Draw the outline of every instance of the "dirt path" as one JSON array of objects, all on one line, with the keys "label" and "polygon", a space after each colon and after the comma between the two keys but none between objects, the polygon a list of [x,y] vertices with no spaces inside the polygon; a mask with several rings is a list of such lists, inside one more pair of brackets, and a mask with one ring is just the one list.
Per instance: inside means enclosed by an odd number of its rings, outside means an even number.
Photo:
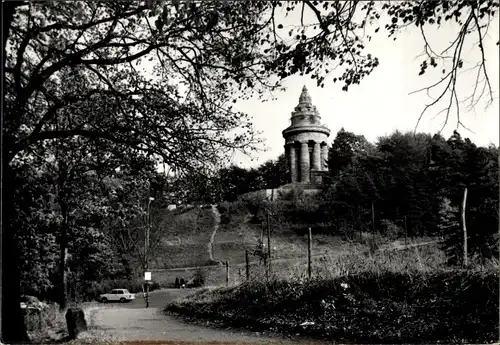
[{"label": "dirt path", "polygon": [[142,299],[126,304],[108,304],[95,308],[90,309],[87,316],[90,330],[95,334],[99,334],[99,338],[116,342],[121,341],[135,341],[139,340],[148,341],[188,341],[197,342],[201,341],[208,342],[220,342],[246,344],[323,344],[323,342],[313,341],[304,341],[304,339],[285,339],[279,336],[266,335],[245,330],[225,329],[210,327],[198,324],[186,323],[172,316],[164,315],[161,311],[166,303],[187,292],[176,290],[162,290],[151,295],[152,308],[144,308]]},{"label": "dirt path", "polygon": [[217,208],[217,205],[212,205],[211,208],[213,216],[214,222],[214,227],[213,232],[211,235],[210,240],[208,244],[208,251],[209,257],[211,261],[218,262],[219,264],[223,264],[222,262],[215,259],[213,255],[213,245],[215,238],[217,232],[220,226],[220,220],[221,216]]}]

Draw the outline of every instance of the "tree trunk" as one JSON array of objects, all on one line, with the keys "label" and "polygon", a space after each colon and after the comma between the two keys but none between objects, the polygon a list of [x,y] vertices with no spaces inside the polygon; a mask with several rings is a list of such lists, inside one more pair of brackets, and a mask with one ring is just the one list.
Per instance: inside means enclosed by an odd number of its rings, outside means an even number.
[{"label": "tree trunk", "polygon": [[12,217],[15,213],[12,201],[14,197],[13,180],[13,173],[6,158],[7,147],[3,147],[2,164],[3,171],[2,182],[2,218],[2,236],[0,236],[1,246],[1,291],[0,289],[1,302],[0,306],[1,310],[1,340],[5,343],[10,343],[29,342],[20,305],[20,272],[19,261],[20,255],[16,237],[16,232],[12,225]]},{"label": "tree trunk", "polygon": [[68,211],[67,207],[63,201],[61,205],[63,220],[60,237],[60,249],[59,272],[59,302],[61,311],[65,310],[67,303],[67,273],[66,271],[68,255],[67,239],[68,219]]},{"label": "tree trunk", "polygon": [[[14,141],[9,141],[3,130],[2,132],[3,140],[1,160],[2,172],[1,194],[2,198],[2,211],[1,222],[2,232],[0,238],[1,262],[0,287],[0,322],[1,326],[0,331],[0,339],[5,343],[28,343],[29,340],[20,306],[20,297],[21,293],[20,284],[21,277],[19,264],[20,254],[16,238],[16,231],[12,225],[12,218],[15,212],[13,205],[14,191],[13,180],[13,173],[9,165],[12,158],[11,154],[13,151],[9,144]],[[6,44],[9,36],[11,23],[17,7],[26,2],[19,2],[10,1],[2,3],[3,55],[3,68],[6,64]],[[3,117],[6,114],[5,103],[2,105]],[[3,72],[3,80],[5,80],[5,69]]]},{"label": "tree trunk", "polygon": [[272,265],[271,250],[271,246],[270,227],[270,219],[269,210],[267,213],[267,235],[268,249],[268,253],[267,257],[268,261],[268,270],[269,274],[272,274]]}]

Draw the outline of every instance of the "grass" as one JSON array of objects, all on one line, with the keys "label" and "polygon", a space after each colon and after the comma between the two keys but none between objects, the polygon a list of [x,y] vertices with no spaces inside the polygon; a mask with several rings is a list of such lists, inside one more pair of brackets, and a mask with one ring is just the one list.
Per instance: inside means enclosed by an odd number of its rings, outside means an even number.
[{"label": "grass", "polygon": [[[214,256],[217,260],[228,261],[232,265],[245,263],[245,250],[249,250],[250,254],[256,249],[257,241],[261,235],[261,226],[243,220],[242,224],[222,224],[215,237],[214,244]],[[298,235],[295,231],[285,228],[277,228],[272,230],[271,239],[272,254],[273,258],[278,260],[287,259],[298,259],[307,257],[307,235],[302,234]],[[312,242],[315,254],[327,254],[334,255],[338,252],[343,250],[347,242],[341,236],[320,234],[314,234]],[[267,246],[267,237],[264,231],[263,241]],[[250,259],[252,262],[259,259],[251,255]]]},{"label": "grass", "polygon": [[214,263],[210,259],[208,252],[208,244],[214,228],[214,221],[211,209],[208,209],[195,207],[191,209],[178,211],[172,211],[164,213],[161,225],[163,233],[163,237],[155,250],[155,257],[150,263],[151,268],[161,269],[209,265]]},{"label": "grass", "polygon": [[47,307],[41,310],[39,315],[31,313],[25,315],[25,324],[30,338],[33,343],[41,343],[59,340],[62,339],[68,335],[66,328],[66,322],[64,313],[60,313],[58,304],[49,304]]},{"label": "grass", "polygon": [[[179,269],[156,270],[152,270],[152,279],[156,282],[161,286],[170,288],[174,287],[174,284],[176,277],[182,277],[187,280],[192,279],[197,269],[177,268]],[[214,266],[204,267],[199,269],[204,272],[206,278],[205,281],[205,285],[212,286],[218,286],[224,282],[225,282],[225,266],[213,265]]]},{"label": "grass", "polygon": [[[195,207],[187,210],[171,211],[166,213],[162,224],[164,235],[158,246],[155,257],[150,263],[150,268],[160,270],[214,265],[218,264],[210,260],[208,249],[209,241],[214,229],[214,217],[211,209]],[[253,252],[262,233],[262,225],[252,223],[252,217],[246,210],[237,208],[237,203],[230,206],[236,209],[222,212],[220,226],[214,238],[213,249],[213,257],[219,261],[228,261],[231,266],[245,264],[245,250]],[[307,256],[307,236],[303,226],[299,228],[277,227],[272,227],[271,242],[273,259],[282,260],[303,261]],[[346,251],[349,246],[349,242],[358,243],[360,247],[367,249],[371,246],[380,247],[387,244],[388,240],[384,238],[364,232],[360,233],[356,232],[353,239],[348,239],[343,236],[313,232],[313,255],[320,255],[335,256]],[[259,259],[251,255],[249,260],[254,261]],[[166,280],[171,280],[172,275],[167,275]],[[264,241],[267,245],[267,239],[264,231]]]},{"label": "grass", "polygon": [[150,261],[150,267],[155,268],[178,268],[185,267],[204,266],[214,264],[210,259],[208,252],[208,248],[209,236],[207,236],[206,243],[182,243],[174,245],[163,245],[156,256],[155,259]]},{"label": "grass", "polygon": [[326,256],[321,260],[315,260],[312,280],[306,279],[304,263],[296,261],[296,265],[273,263],[273,275],[267,284],[263,270],[254,270],[252,280],[231,287],[203,289],[185,299],[171,303],[166,307],[165,312],[197,318],[217,320],[225,325],[248,327],[258,330],[268,329],[296,333],[343,342],[399,343],[404,342],[494,342],[498,337],[498,288],[499,276],[497,263],[493,263],[488,267],[474,267],[467,270],[446,267],[444,255],[436,244],[396,251],[380,251],[371,254],[365,250],[351,249],[349,253],[336,256]]}]

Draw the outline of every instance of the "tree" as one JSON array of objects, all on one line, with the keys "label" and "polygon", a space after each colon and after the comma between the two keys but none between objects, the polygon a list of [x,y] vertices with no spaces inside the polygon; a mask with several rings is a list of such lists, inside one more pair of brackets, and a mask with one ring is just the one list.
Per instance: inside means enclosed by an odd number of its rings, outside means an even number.
[{"label": "tree", "polygon": [[[5,91],[2,164],[4,168],[4,198],[9,199],[13,192],[5,188],[13,178],[8,168],[12,161],[36,143],[58,138],[86,137],[111,142],[124,151],[131,148],[138,152],[161,156],[165,162],[181,171],[204,168],[214,164],[226,150],[249,147],[254,141],[252,129],[245,125],[245,116],[231,111],[226,105],[227,99],[221,71],[224,67],[236,77],[255,80],[252,68],[245,68],[245,59],[234,59],[242,51],[233,49],[235,39],[243,29],[235,26],[231,38],[216,34],[228,30],[222,23],[195,23],[195,19],[213,11],[214,7],[211,3],[192,14],[185,5],[178,12],[168,7],[164,13],[172,12],[169,30],[170,34],[158,36],[158,30],[149,27],[148,5],[118,2],[110,3],[78,2],[62,7],[50,2],[5,4],[7,16],[4,22],[4,70],[6,82]],[[2,320],[2,337],[7,340],[26,340],[20,327],[21,318],[15,298],[3,300],[4,314],[13,316]],[[163,76],[176,74],[187,88],[183,95],[168,79],[153,80],[144,76],[132,63],[136,63],[149,54],[155,56],[157,67],[162,69]],[[4,295],[18,296],[17,253],[12,253],[11,267],[4,269]],[[16,251],[14,230],[5,230],[4,247]],[[195,42],[203,43],[206,47],[202,58],[196,55]],[[203,35],[211,30],[213,41],[205,44]],[[186,23],[196,24],[197,34],[190,35],[191,28]],[[225,65],[211,65],[213,60],[228,61]],[[183,39],[192,40],[191,48],[180,43]],[[245,10],[248,19],[256,17],[257,11],[252,14]],[[247,128],[243,132],[231,133],[236,128]],[[3,223],[8,226],[12,223],[5,218]],[[13,214],[4,208],[4,215]],[[172,61],[174,55],[180,58]]]},{"label": "tree", "polygon": [[16,180],[13,181],[16,186],[13,208],[18,216],[14,220],[13,226],[19,230],[16,235],[16,240],[20,248],[21,259],[20,264],[20,278],[21,292],[28,295],[41,296],[49,295],[54,287],[52,275],[57,266],[58,249],[55,235],[60,219],[54,209],[55,199],[50,177],[46,172],[43,165],[35,164],[32,159],[24,163],[18,162],[12,167],[16,172]]},{"label": "tree", "polygon": [[261,189],[267,189],[276,188],[285,184],[288,182],[288,176],[287,171],[288,171],[285,154],[281,154],[276,160],[270,160],[262,164],[256,169],[257,174],[262,178],[262,185],[258,187]]},{"label": "tree", "polygon": [[488,148],[477,147],[468,138],[464,139],[456,130],[451,137],[445,142],[435,148],[435,185],[439,187],[438,192],[440,197],[449,200],[449,209],[454,210],[448,218],[453,217],[451,221],[455,226],[444,227],[443,232],[445,239],[444,248],[448,254],[449,262],[454,263],[460,262],[462,258],[462,253],[461,249],[463,240],[460,215],[458,213],[462,201],[464,188],[468,188],[466,218],[468,233],[468,250],[471,255],[481,258],[489,258],[498,254],[497,226],[498,222],[498,148],[492,146]]},{"label": "tree", "polygon": [[396,220],[401,225],[405,216],[410,235],[421,235],[432,230],[437,220],[436,216],[439,205],[433,197],[434,191],[428,175],[430,142],[431,136],[423,133],[412,134],[408,132],[403,134],[397,131],[388,136],[379,138],[376,145],[379,151],[383,154],[387,169],[386,189],[384,188],[383,198],[385,206],[382,210],[386,219]]},{"label": "tree", "polygon": [[363,135],[358,135],[347,131],[342,127],[338,132],[329,151],[329,155],[328,162],[330,174],[334,177],[341,171],[353,162],[354,157],[359,155],[368,149],[369,144]]}]

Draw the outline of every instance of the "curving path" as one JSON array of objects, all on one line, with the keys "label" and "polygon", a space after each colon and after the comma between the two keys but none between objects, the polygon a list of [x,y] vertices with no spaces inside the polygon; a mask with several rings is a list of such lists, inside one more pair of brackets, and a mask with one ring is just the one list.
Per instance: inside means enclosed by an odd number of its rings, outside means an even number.
[{"label": "curving path", "polygon": [[185,295],[191,291],[187,289],[180,290],[172,289],[166,289],[151,293],[150,308],[145,309],[143,298],[138,298],[131,303],[123,304],[112,304],[100,305],[87,310],[86,316],[88,320],[90,331],[100,340],[117,341],[177,341],[196,342],[196,344],[262,344],[281,344],[285,345],[298,344],[327,344],[319,341],[306,341],[302,339],[285,339],[279,336],[262,334],[246,330],[224,329],[211,327],[205,324],[194,324],[184,322],[172,316],[164,315],[161,311],[168,302],[176,298]]},{"label": "curving path", "polygon": [[214,228],[212,233],[210,237],[210,240],[208,244],[208,252],[210,260],[218,263],[222,265],[224,264],[223,262],[215,259],[213,255],[213,245],[217,231],[219,230],[220,224],[221,215],[217,208],[217,205],[211,205],[212,215],[213,213],[214,224]]}]

